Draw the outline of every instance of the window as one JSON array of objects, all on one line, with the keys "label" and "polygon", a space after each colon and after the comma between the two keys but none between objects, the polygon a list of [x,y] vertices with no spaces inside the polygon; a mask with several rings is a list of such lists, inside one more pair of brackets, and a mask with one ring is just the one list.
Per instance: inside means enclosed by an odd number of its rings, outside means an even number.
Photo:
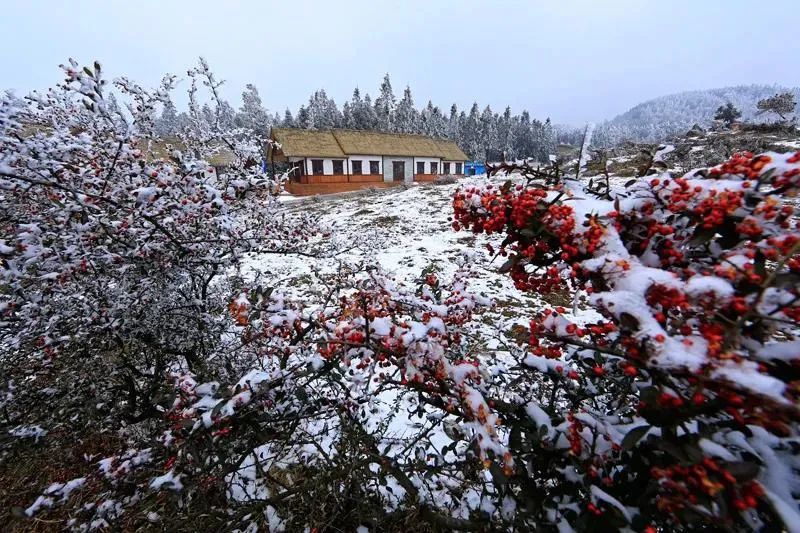
[{"label": "window", "polygon": [[451,168],[450,170],[451,164],[449,163],[443,163],[443,173],[446,174],[450,174],[451,172]]},{"label": "window", "polygon": [[351,161],[352,174],[355,175],[361,175],[362,173],[362,161]]},{"label": "window", "polygon": [[424,171],[425,163],[423,162],[417,162],[417,168],[416,173],[419,174],[423,174],[426,172]]},{"label": "window", "polygon": [[437,174],[438,172],[438,162],[431,162],[430,164],[431,174]]},{"label": "window", "polygon": [[379,165],[379,161],[371,161],[369,162],[370,166],[370,174],[379,174],[380,172]]},{"label": "window", "polygon": [[323,160],[321,159],[313,159],[311,160],[312,164],[312,174],[315,175],[321,175],[324,173],[323,168]]},{"label": "window", "polygon": [[333,174],[336,175],[340,175],[344,174],[344,168],[343,163],[345,163],[341,160],[334,160],[332,161],[333,165]]},{"label": "window", "polygon": [[456,163],[455,166],[455,174],[459,175],[462,174],[462,163]]}]

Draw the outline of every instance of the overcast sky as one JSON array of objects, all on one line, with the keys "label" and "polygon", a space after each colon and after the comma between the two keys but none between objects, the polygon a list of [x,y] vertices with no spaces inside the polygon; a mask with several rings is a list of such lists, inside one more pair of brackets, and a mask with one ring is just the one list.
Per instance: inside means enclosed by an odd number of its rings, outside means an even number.
[{"label": "overcast sky", "polygon": [[572,124],[607,119],[646,99],[679,91],[755,83],[800,84],[797,0],[774,1],[704,0],[471,1],[467,0],[378,1],[312,0],[261,1],[207,0],[64,1],[0,0],[0,87],[23,93],[61,81],[57,65],[72,57],[85,64],[100,59],[110,76],[125,75],[146,85],[154,85],[165,72],[181,74],[201,55],[207,58],[217,75],[226,80],[225,95],[236,108],[245,83],[255,83],[270,111],[296,110],[315,89],[323,88],[341,105],[357,86],[374,96],[384,73],[389,72],[397,96],[409,83],[418,107],[429,99],[447,111],[454,101],[462,110],[474,101],[500,111],[509,104],[515,113],[527,108],[536,117]]}]

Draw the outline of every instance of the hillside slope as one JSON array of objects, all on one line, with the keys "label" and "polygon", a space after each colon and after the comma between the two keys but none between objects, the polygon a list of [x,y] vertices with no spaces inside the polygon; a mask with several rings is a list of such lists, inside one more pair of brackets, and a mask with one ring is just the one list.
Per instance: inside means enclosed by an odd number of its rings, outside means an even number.
[{"label": "hillside slope", "polygon": [[741,111],[743,121],[769,121],[770,117],[763,115],[757,115],[756,105],[759,100],[790,89],[800,100],[800,88],[789,89],[773,85],[747,85],[705,90],[683,92],[660,97],[642,103],[598,126],[595,135],[596,144],[607,146],[623,140],[631,140],[643,142],[658,142],[678,133],[684,133],[696,123],[706,127],[712,123],[716,108],[730,102]]}]

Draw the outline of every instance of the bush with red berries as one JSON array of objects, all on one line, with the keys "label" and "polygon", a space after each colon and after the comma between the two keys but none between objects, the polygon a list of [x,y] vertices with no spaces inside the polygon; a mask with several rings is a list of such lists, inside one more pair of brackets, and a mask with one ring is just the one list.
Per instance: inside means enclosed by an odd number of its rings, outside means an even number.
[{"label": "bush with red berries", "polygon": [[[49,483],[18,492],[33,496],[11,512],[20,520],[44,519],[79,531],[102,528],[235,529],[520,530],[796,529],[799,522],[800,233],[793,201],[800,184],[800,154],[739,154],[721,166],[684,175],[654,174],[621,188],[608,183],[603,192],[559,172],[505,164],[490,171],[508,181],[461,189],[454,196],[454,230],[482,233],[518,289],[540,294],[557,291],[572,307],[514,310],[527,324],[510,327],[477,315],[491,303],[470,288],[479,254],[466,249],[453,276],[428,267],[411,287],[397,282],[375,265],[343,253],[362,243],[343,243],[308,217],[288,217],[270,197],[268,180],[245,163],[219,172],[202,160],[222,143],[246,160],[247,132],[222,131],[198,121],[184,132],[186,151],[166,159],[151,151],[153,110],[165,100],[174,78],[151,93],[122,78],[115,84],[129,102],[128,113],[111,110],[99,64],[83,70],[71,62],[63,85],[45,95],[0,100],[0,384],[0,475],[16,457],[37,456]],[[326,269],[311,270],[309,287],[295,287],[276,273],[251,274],[248,261],[260,255],[325,256]],[[215,92],[219,84],[203,62],[188,74]],[[194,80],[190,92],[191,116],[198,114]]]},{"label": "bush with red berries", "polygon": [[734,529],[796,527],[798,521],[800,354],[800,233],[793,200],[800,185],[800,153],[755,155],[743,152],[720,166],[679,176],[654,174],[612,192],[610,199],[593,193],[582,182],[550,172],[524,167],[497,167],[494,172],[518,177],[501,185],[461,190],[454,199],[456,229],[499,235],[506,269],[520,289],[532,291],[564,290],[587,295],[590,307],[602,315],[585,321],[563,307],[535,312],[527,335],[520,338],[519,373],[529,373],[504,392],[509,401],[500,412],[508,429],[509,448],[517,466],[504,483],[536,524],[566,522],[579,529],[606,530],[613,527],[722,527]]}]

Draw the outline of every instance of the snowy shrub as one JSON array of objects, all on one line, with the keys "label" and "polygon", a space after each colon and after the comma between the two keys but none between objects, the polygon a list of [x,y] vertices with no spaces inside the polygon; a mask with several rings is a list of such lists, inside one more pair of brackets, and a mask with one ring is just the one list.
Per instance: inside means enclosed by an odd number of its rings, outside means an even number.
[{"label": "snowy shrub", "polygon": [[457,181],[456,177],[449,175],[438,175],[433,181],[433,185],[446,185],[456,183]]},{"label": "snowy shrub", "polygon": [[[115,83],[128,111],[110,111],[99,64],[83,70],[71,63],[62,87],[26,100],[5,97],[0,104],[0,275],[0,372],[3,376],[0,452],[79,434],[78,464],[47,463],[50,480],[14,515],[23,520],[57,511],[71,529],[162,527],[168,530],[338,529],[435,530],[578,530],[796,527],[798,517],[798,346],[800,241],[794,209],[784,201],[798,190],[800,155],[739,155],[718,167],[684,176],[652,175],[622,191],[605,182],[592,188],[557,172],[516,165],[520,180],[459,191],[454,198],[454,229],[503,236],[495,251],[519,289],[570,296],[588,294],[595,316],[576,324],[563,309],[531,310],[530,326],[511,329],[517,344],[489,345],[475,334],[475,315],[491,302],[469,290],[476,250],[450,259],[456,274],[446,278],[429,267],[407,287],[351,252],[372,242],[343,243],[309,217],[291,217],[271,200],[269,182],[249,163],[260,149],[252,134],[215,120],[195,120],[180,133],[185,150],[166,160],[151,150],[154,109],[167,100],[173,77],[152,93],[123,78]],[[301,288],[270,272],[258,277],[247,269],[246,258],[257,253],[325,257],[331,269],[303,274],[315,282]],[[190,72],[190,114],[199,115],[195,79],[216,96],[219,84],[204,62]],[[223,144],[236,154],[237,163],[221,174],[203,161]],[[95,436],[117,436],[91,449]]]},{"label": "snowy shrub", "polygon": [[602,316],[591,322],[577,324],[564,316],[566,309],[557,308],[535,313],[527,333],[520,336],[519,366],[506,370],[502,401],[492,403],[508,429],[507,443],[515,467],[495,481],[517,499],[518,514],[538,524],[569,524],[577,529],[715,527],[737,529],[798,527],[798,432],[800,301],[800,237],[794,209],[785,199],[796,194],[800,180],[800,154],[739,154],[721,166],[680,177],[652,176],[606,198],[587,189],[582,182],[558,178],[556,174],[522,167],[526,181],[459,192],[455,199],[455,227],[505,236],[497,252],[508,259],[503,267],[522,290],[545,292],[565,287],[590,294],[590,303]]}]

